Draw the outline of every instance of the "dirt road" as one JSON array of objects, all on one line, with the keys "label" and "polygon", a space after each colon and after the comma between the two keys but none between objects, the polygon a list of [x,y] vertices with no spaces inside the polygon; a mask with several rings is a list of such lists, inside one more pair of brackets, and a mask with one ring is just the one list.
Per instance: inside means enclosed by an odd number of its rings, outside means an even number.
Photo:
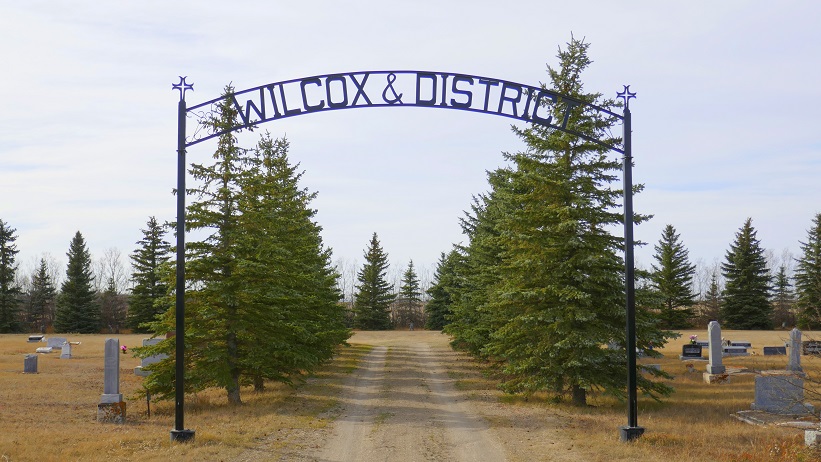
[{"label": "dirt road", "polygon": [[[450,349],[447,337],[437,332],[418,331],[358,332],[349,342],[374,347],[360,361],[357,369],[342,383],[337,398],[338,405],[323,417],[331,422],[312,431],[295,433],[278,441],[287,440],[280,460],[313,462],[408,461],[458,461],[485,462],[549,460],[554,461],[586,460],[561,431],[565,421],[542,410],[499,404],[497,393],[485,391],[478,392],[457,389],[458,378],[477,374],[462,355]],[[253,457],[244,457],[240,460],[260,460]]]}]

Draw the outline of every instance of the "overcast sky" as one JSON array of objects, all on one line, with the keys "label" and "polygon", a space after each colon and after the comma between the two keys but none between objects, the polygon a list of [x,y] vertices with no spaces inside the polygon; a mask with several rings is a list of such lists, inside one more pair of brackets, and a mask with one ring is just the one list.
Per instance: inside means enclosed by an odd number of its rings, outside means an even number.
[{"label": "overcast sky", "polygon": [[[28,0],[24,2],[0,1],[0,101],[0,217],[16,230],[21,270],[46,253],[64,264],[70,239],[81,230],[95,259],[112,247],[131,254],[150,215],[166,222],[175,218],[177,92],[170,89],[184,75],[195,87],[186,96],[189,106],[217,97],[228,82],[240,89],[306,76],[365,70],[416,69],[481,75],[533,85],[547,81],[546,64],[557,66],[556,50],[573,36],[586,38],[593,63],[584,75],[585,89],[612,97],[628,83],[639,96],[632,101],[634,181],[647,187],[635,200],[635,211],[656,216],[635,229],[636,239],[655,244],[665,224],[675,225],[693,260],[711,263],[722,257],[746,218],[751,217],[763,246],[780,255],[785,249],[797,255],[814,215],[821,210],[821,84],[821,3],[814,1],[565,2],[413,1],[290,2],[217,1],[63,2]],[[267,123],[259,127],[291,142],[290,159],[305,171],[302,185],[319,194],[314,203],[325,241],[337,258],[360,261],[371,234],[376,231],[392,262],[401,267],[411,258],[418,267],[431,268],[442,251],[463,240],[457,220],[474,195],[487,190],[485,171],[503,165],[502,153],[523,147],[510,129],[511,119],[458,111],[374,108],[320,113]],[[216,144],[204,141],[188,150],[189,162],[208,162]],[[637,251],[638,265],[650,265],[653,245]]]}]

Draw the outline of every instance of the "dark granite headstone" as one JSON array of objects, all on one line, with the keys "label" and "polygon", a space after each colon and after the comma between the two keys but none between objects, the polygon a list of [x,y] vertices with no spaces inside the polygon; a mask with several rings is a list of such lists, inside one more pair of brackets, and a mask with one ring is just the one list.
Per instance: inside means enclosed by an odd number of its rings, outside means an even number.
[{"label": "dark granite headstone", "polygon": [[698,344],[686,344],[682,346],[682,358],[702,358],[702,346]]},{"label": "dark granite headstone", "polygon": [[777,346],[769,347],[765,346],[764,348],[763,346],[763,354],[766,355],[786,355],[787,353],[787,348],[784,346]]}]

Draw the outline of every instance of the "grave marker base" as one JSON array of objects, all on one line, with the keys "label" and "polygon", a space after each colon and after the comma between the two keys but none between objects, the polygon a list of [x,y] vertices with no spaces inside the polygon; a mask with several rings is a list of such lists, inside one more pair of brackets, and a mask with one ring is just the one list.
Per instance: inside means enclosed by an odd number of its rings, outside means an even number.
[{"label": "grave marker base", "polygon": [[97,421],[101,423],[107,423],[124,424],[126,419],[126,403],[121,401],[122,402],[104,403],[98,404],[97,417]]}]

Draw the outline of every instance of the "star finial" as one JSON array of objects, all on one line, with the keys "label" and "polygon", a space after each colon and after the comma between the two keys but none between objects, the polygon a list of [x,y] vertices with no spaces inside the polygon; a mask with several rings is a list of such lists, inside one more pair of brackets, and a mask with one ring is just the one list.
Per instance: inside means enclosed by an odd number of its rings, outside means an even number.
[{"label": "star finial", "polygon": [[189,90],[193,91],[193,84],[186,83],[185,80],[188,77],[179,76],[180,82],[176,84],[172,84],[172,90],[180,90],[180,101],[184,101],[185,95],[185,91]]},{"label": "star finial", "polygon": [[617,92],[617,98],[622,98],[624,101],[626,110],[629,109],[629,100],[630,98],[634,98],[636,97],[636,93],[632,92],[629,91],[630,86],[628,85],[624,85],[624,91],[620,92]]}]

